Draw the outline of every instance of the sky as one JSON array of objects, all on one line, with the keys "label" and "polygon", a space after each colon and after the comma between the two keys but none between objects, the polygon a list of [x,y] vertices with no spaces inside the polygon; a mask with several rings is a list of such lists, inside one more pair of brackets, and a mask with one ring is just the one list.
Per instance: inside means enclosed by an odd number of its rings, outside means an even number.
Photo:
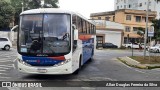
[{"label": "sky", "polygon": [[90,13],[104,12],[109,11],[113,11],[114,9],[114,0],[59,0],[59,5],[61,9],[63,9],[72,11],[80,13],[80,14],[89,19],[90,17]]}]

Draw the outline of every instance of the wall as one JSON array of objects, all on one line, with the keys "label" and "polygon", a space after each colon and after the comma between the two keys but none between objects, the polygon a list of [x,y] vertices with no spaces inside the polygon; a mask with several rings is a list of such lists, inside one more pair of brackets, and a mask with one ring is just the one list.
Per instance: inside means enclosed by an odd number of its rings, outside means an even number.
[{"label": "wall", "polygon": [[96,30],[96,33],[99,34],[105,34],[105,42],[109,42],[114,44],[118,46],[119,47],[120,47],[122,43],[121,44],[122,40],[122,32],[114,31],[100,30]]}]

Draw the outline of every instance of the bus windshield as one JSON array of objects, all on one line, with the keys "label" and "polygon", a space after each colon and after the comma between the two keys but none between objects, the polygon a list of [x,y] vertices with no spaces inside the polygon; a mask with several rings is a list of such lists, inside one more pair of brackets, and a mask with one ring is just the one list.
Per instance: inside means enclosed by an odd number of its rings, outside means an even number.
[{"label": "bus windshield", "polygon": [[33,55],[53,55],[61,55],[68,54],[70,51],[71,46],[70,37],[70,27],[71,29],[70,20],[70,15],[68,14],[37,14],[33,15],[22,15],[20,18],[20,27],[19,34],[18,39],[19,37],[18,44],[18,51],[20,54]]}]

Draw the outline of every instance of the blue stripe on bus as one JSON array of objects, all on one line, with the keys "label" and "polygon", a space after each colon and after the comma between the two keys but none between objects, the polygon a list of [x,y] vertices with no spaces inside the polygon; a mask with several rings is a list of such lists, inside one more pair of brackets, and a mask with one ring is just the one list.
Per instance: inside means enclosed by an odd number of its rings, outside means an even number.
[{"label": "blue stripe on bus", "polygon": [[34,57],[22,56],[23,61],[24,61],[29,64],[33,66],[52,66],[59,63],[65,61],[63,60],[58,60],[45,57]]},{"label": "blue stripe on bus", "polygon": [[92,37],[91,39],[85,40],[82,41],[83,47],[83,64],[87,62],[93,55],[94,43],[94,39]]}]

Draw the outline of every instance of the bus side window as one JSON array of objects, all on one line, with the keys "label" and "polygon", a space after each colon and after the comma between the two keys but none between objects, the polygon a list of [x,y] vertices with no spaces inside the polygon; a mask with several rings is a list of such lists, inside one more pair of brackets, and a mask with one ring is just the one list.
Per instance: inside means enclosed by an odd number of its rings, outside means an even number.
[{"label": "bus side window", "polygon": [[72,17],[72,25],[73,23],[72,30],[72,35],[73,39],[72,37],[73,41],[73,48],[72,46],[73,49],[73,53],[77,47],[77,40],[74,40],[74,32],[77,27],[76,28],[77,22],[77,17],[78,16],[74,15]]}]

